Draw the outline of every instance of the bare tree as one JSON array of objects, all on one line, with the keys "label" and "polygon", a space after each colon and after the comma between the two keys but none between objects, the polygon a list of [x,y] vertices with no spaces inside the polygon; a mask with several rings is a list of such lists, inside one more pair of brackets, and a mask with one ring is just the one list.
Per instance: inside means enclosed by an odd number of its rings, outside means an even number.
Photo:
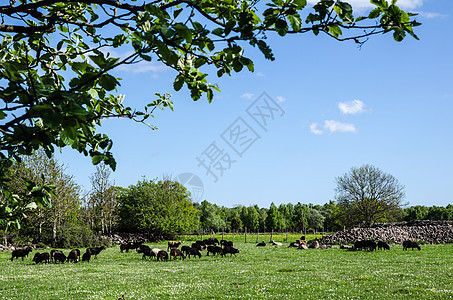
[{"label": "bare tree", "polygon": [[371,165],[364,165],[359,168],[352,168],[350,172],[336,179],[337,186],[336,189],[336,197],[345,225],[349,226],[361,223],[367,226],[369,226],[376,222],[397,220],[401,215],[403,203],[403,199],[405,195],[404,186],[400,184],[396,178],[389,174],[383,172],[379,169]]}]

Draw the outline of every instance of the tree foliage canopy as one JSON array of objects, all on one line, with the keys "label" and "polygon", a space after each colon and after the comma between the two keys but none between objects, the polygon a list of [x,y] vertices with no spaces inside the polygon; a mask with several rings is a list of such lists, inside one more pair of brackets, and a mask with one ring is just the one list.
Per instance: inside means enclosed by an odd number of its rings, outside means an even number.
[{"label": "tree foliage canopy", "polygon": [[[123,95],[118,94],[120,79],[112,75],[112,70],[120,66],[145,61],[157,61],[176,71],[173,88],[177,91],[186,86],[190,91],[192,99],[199,100],[204,94],[210,102],[218,87],[208,82],[207,71],[215,68],[218,77],[245,69],[254,71],[253,61],[245,55],[246,46],[258,48],[266,59],[274,60],[273,52],[266,41],[267,35],[274,32],[281,36],[311,32],[316,34],[322,33],[340,41],[349,40],[362,43],[371,35],[392,32],[395,40],[401,41],[407,33],[415,37],[413,27],[419,25],[409,14],[399,9],[394,0],[391,4],[383,0],[371,0],[375,7],[368,15],[356,17],[347,2],[324,0],[309,8],[306,0],[274,0],[264,3],[257,0],[149,0],[139,2],[135,0],[19,0],[0,7],[0,164],[10,165],[22,155],[28,155],[42,147],[50,158],[55,148],[70,147],[92,159],[93,164],[104,163],[115,169],[116,163],[111,152],[113,141],[107,136],[97,132],[97,127],[105,118],[122,117],[145,123],[157,107],[173,107],[168,94],[154,91],[156,96],[140,111],[125,105]],[[2,189],[2,210],[6,212],[5,204],[14,202],[0,177]],[[113,56],[113,48],[130,54],[124,57]]]},{"label": "tree foliage canopy", "polygon": [[146,232],[155,238],[167,238],[181,232],[189,232],[194,229],[196,222],[196,211],[190,198],[190,194],[185,187],[179,183],[168,180],[152,181],[143,179],[135,185],[129,186],[127,190],[123,190],[118,196],[118,203],[119,229],[128,232]]},{"label": "tree foliage canopy", "polygon": [[358,168],[352,168],[349,173],[337,178],[336,196],[337,202],[342,213],[342,218],[350,225],[354,225],[362,223],[368,226],[378,221],[385,222],[396,220],[400,218],[402,213],[403,199],[405,195],[404,188],[396,178],[371,165],[364,165]]}]

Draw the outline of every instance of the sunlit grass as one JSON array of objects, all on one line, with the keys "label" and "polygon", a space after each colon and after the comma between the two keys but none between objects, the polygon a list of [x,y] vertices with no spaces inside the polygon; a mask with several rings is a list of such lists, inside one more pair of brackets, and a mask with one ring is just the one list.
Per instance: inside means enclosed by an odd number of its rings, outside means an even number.
[{"label": "sunlit grass", "polygon": [[[236,245],[242,252],[235,256],[222,258],[203,255],[201,259],[196,258],[166,262],[146,261],[135,251],[120,254],[119,247],[109,248],[101,253],[97,259],[92,259],[89,263],[36,265],[32,261],[33,253],[23,261],[10,262],[11,252],[0,252],[0,299],[115,299],[126,293],[126,299],[166,299],[258,298],[359,299],[442,299],[453,298],[453,245],[424,245],[421,251],[403,251],[401,246],[395,246],[389,251],[379,251],[373,252],[332,249],[321,250],[317,249],[298,250],[284,246],[279,248],[269,246],[257,248],[254,243],[237,243]],[[166,249],[166,244],[151,245]]]}]

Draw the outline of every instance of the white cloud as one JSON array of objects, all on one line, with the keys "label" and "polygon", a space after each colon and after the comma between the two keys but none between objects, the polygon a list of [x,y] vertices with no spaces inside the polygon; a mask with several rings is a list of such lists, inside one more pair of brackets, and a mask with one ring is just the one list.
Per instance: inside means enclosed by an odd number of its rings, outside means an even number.
[{"label": "white cloud", "polygon": [[162,72],[166,70],[166,66],[161,65],[154,62],[142,61],[134,64],[122,65],[121,65],[116,68],[116,70],[125,72],[136,73],[144,73],[151,72],[155,73]]},{"label": "white cloud", "polygon": [[[163,63],[155,61],[150,61],[152,62],[142,60],[132,64],[123,64],[115,68],[116,71],[132,73],[136,74],[139,73],[146,73],[150,72],[154,73],[153,77],[157,77],[156,73],[162,72],[168,69]],[[133,54],[133,51],[129,51],[121,53],[116,51],[112,49],[102,51],[107,55],[107,54],[112,57],[117,57],[121,60],[126,58],[132,54]]]},{"label": "white cloud", "polygon": [[256,75],[258,77],[265,77],[265,74],[261,72],[257,72]]},{"label": "white cloud", "polygon": [[349,132],[356,133],[357,131],[354,124],[346,123],[342,123],[337,121],[331,120],[325,120],[324,125],[324,129],[327,130],[332,133],[339,132],[344,133]]},{"label": "white cloud", "polygon": [[364,109],[365,105],[362,101],[358,100],[352,100],[354,101],[346,102],[341,102],[338,104],[338,108],[340,109],[343,114],[354,114],[366,112],[365,111]]},{"label": "white cloud", "polygon": [[240,96],[241,98],[250,100],[254,98],[252,97],[256,96],[252,93],[245,93]]},{"label": "white cloud", "polygon": [[339,122],[334,120],[325,120],[324,123],[323,130],[318,128],[318,123],[312,123],[310,126],[310,132],[317,135],[320,135],[327,131],[327,132],[334,133],[338,132],[342,133],[346,133],[350,132],[352,133],[356,133],[357,131],[354,124],[344,123]]},{"label": "white cloud", "polygon": [[318,124],[316,123],[312,123],[310,126],[310,132],[312,132],[314,134],[319,135],[323,134],[323,131],[319,129],[318,128]]},{"label": "white cloud", "polygon": [[420,15],[418,16],[429,19],[441,18],[445,18],[449,16],[446,14],[430,12],[416,12]]},{"label": "white cloud", "polygon": [[[354,10],[363,10],[377,7],[373,5],[372,5],[369,0],[346,0],[345,2],[351,4]],[[400,8],[405,9],[415,9],[421,7],[423,4],[424,0],[398,0],[397,4]],[[308,0],[308,3],[312,4],[312,5],[317,3],[320,1],[318,0]],[[387,2],[391,2],[390,0]]]},{"label": "white cloud", "polygon": [[276,98],[278,103],[282,103],[282,102],[286,101],[286,98],[285,98],[281,96],[277,96]]}]

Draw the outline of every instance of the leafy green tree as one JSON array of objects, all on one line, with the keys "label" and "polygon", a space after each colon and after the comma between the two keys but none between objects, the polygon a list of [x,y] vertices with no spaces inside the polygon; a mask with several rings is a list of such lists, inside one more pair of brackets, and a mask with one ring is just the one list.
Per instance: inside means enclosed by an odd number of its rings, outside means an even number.
[{"label": "leafy green tree", "polygon": [[198,212],[202,229],[211,230],[217,230],[222,229],[226,226],[224,218],[220,215],[220,211],[217,206],[212,204],[205,200],[198,206]]},{"label": "leafy green tree", "polygon": [[261,215],[260,212],[258,212],[254,206],[249,206],[247,209],[248,214],[247,225],[246,225],[249,230],[252,231],[257,231],[260,226],[260,219]]},{"label": "leafy green tree", "polygon": [[404,220],[408,221],[415,220],[422,220],[427,219],[429,211],[429,208],[425,206],[418,205],[416,206],[409,207],[405,209],[404,210]]},{"label": "leafy green tree", "polygon": [[336,231],[342,229],[342,225],[341,220],[339,217],[339,208],[334,201],[328,201],[330,202],[323,205],[321,213],[325,216],[324,225],[327,231]]},{"label": "leafy green tree", "polygon": [[446,207],[441,207],[433,206],[429,208],[426,218],[430,220],[451,220],[453,216],[452,214],[452,210],[450,210]]},{"label": "leafy green tree", "polygon": [[307,220],[308,222],[308,227],[316,230],[323,230],[324,222],[325,218],[319,210],[314,208],[310,208],[308,212]]},{"label": "leafy green tree", "polygon": [[237,231],[242,229],[243,225],[242,221],[239,214],[237,210],[233,210],[231,220],[231,229]]},{"label": "leafy green tree", "polygon": [[402,213],[403,199],[405,195],[404,188],[396,178],[371,165],[364,165],[359,168],[352,168],[349,173],[337,178],[336,197],[341,213],[350,226],[361,223],[369,226],[376,222],[386,222],[398,220],[402,217]]},{"label": "leafy green tree", "polygon": [[278,209],[273,202],[272,202],[268,211],[266,219],[265,218],[266,229],[270,231],[271,230],[277,229],[279,228],[279,224],[280,214],[278,210]]},{"label": "leafy green tree", "polygon": [[307,219],[309,207],[306,205],[299,202],[294,206],[294,212],[293,219],[294,229],[299,231],[303,231],[307,229],[307,223],[308,225]]},{"label": "leafy green tree", "polygon": [[288,208],[286,204],[280,204],[278,208],[279,214],[279,229],[281,230],[285,230],[287,229],[289,224],[288,217],[290,217],[292,216],[289,216],[289,212]]},{"label": "leafy green tree", "polygon": [[[157,107],[173,107],[168,94],[155,92],[156,98],[139,111],[123,102],[124,96],[117,93],[121,80],[111,74],[116,67],[141,61],[159,61],[176,72],[173,88],[177,91],[184,86],[190,90],[192,99],[199,100],[204,94],[210,102],[217,87],[207,81],[207,72],[216,72],[218,77],[247,69],[253,72],[254,64],[245,54],[246,46],[258,48],[268,60],[275,60],[272,51],[266,41],[267,35],[274,32],[281,36],[312,32],[316,35],[322,33],[340,41],[351,40],[361,44],[371,35],[392,32],[395,40],[401,41],[407,33],[416,38],[412,28],[420,24],[411,19],[413,15],[400,10],[393,0],[391,4],[383,0],[371,0],[376,7],[366,16],[354,17],[351,5],[340,1],[322,0],[309,9],[306,0],[274,0],[264,5],[255,0],[162,0],[137,2],[132,0],[92,0],[74,1],[52,0],[11,1],[0,7],[0,83],[0,166],[8,167],[22,155],[29,155],[38,148],[44,149],[50,158],[55,148],[70,147],[92,159],[93,164],[104,163],[115,169],[116,164],[111,151],[113,143],[109,137],[98,132],[98,127],[104,119],[115,117],[127,118],[145,124]],[[5,181],[0,177],[1,194],[0,211],[4,220],[18,221],[15,212],[17,199],[6,188]],[[38,204],[47,203],[45,196],[35,195],[38,189],[45,192],[45,187],[29,187]],[[110,53],[113,48],[131,52],[125,57],[116,57]]]},{"label": "leafy green tree", "polygon": [[[51,197],[52,207],[45,209],[39,205],[27,213],[27,219],[23,220],[19,235],[30,237],[37,242],[42,242],[56,246],[59,245],[74,245],[74,241],[78,239],[82,240],[80,232],[84,224],[81,215],[81,209],[80,188],[75,182],[71,176],[65,173],[65,166],[52,157],[49,160],[43,151],[37,151],[31,156],[24,157],[21,163],[16,163],[12,168],[13,177],[11,177],[10,183],[19,188],[18,193],[20,193],[20,186],[26,181],[31,181],[35,185],[41,185],[44,176],[47,182],[54,186],[53,193],[56,195]],[[94,235],[88,230],[83,233],[88,236]]]},{"label": "leafy green tree", "polygon": [[196,212],[191,201],[190,194],[185,187],[178,182],[174,182],[169,180],[148,180],[144,179],[135,185],[132,185],[118,195],[118,207],[119,223],[120,229],[131,232],[146,232],[151,239],[172,238],[174,234],[192,231],[196,222]]}]

